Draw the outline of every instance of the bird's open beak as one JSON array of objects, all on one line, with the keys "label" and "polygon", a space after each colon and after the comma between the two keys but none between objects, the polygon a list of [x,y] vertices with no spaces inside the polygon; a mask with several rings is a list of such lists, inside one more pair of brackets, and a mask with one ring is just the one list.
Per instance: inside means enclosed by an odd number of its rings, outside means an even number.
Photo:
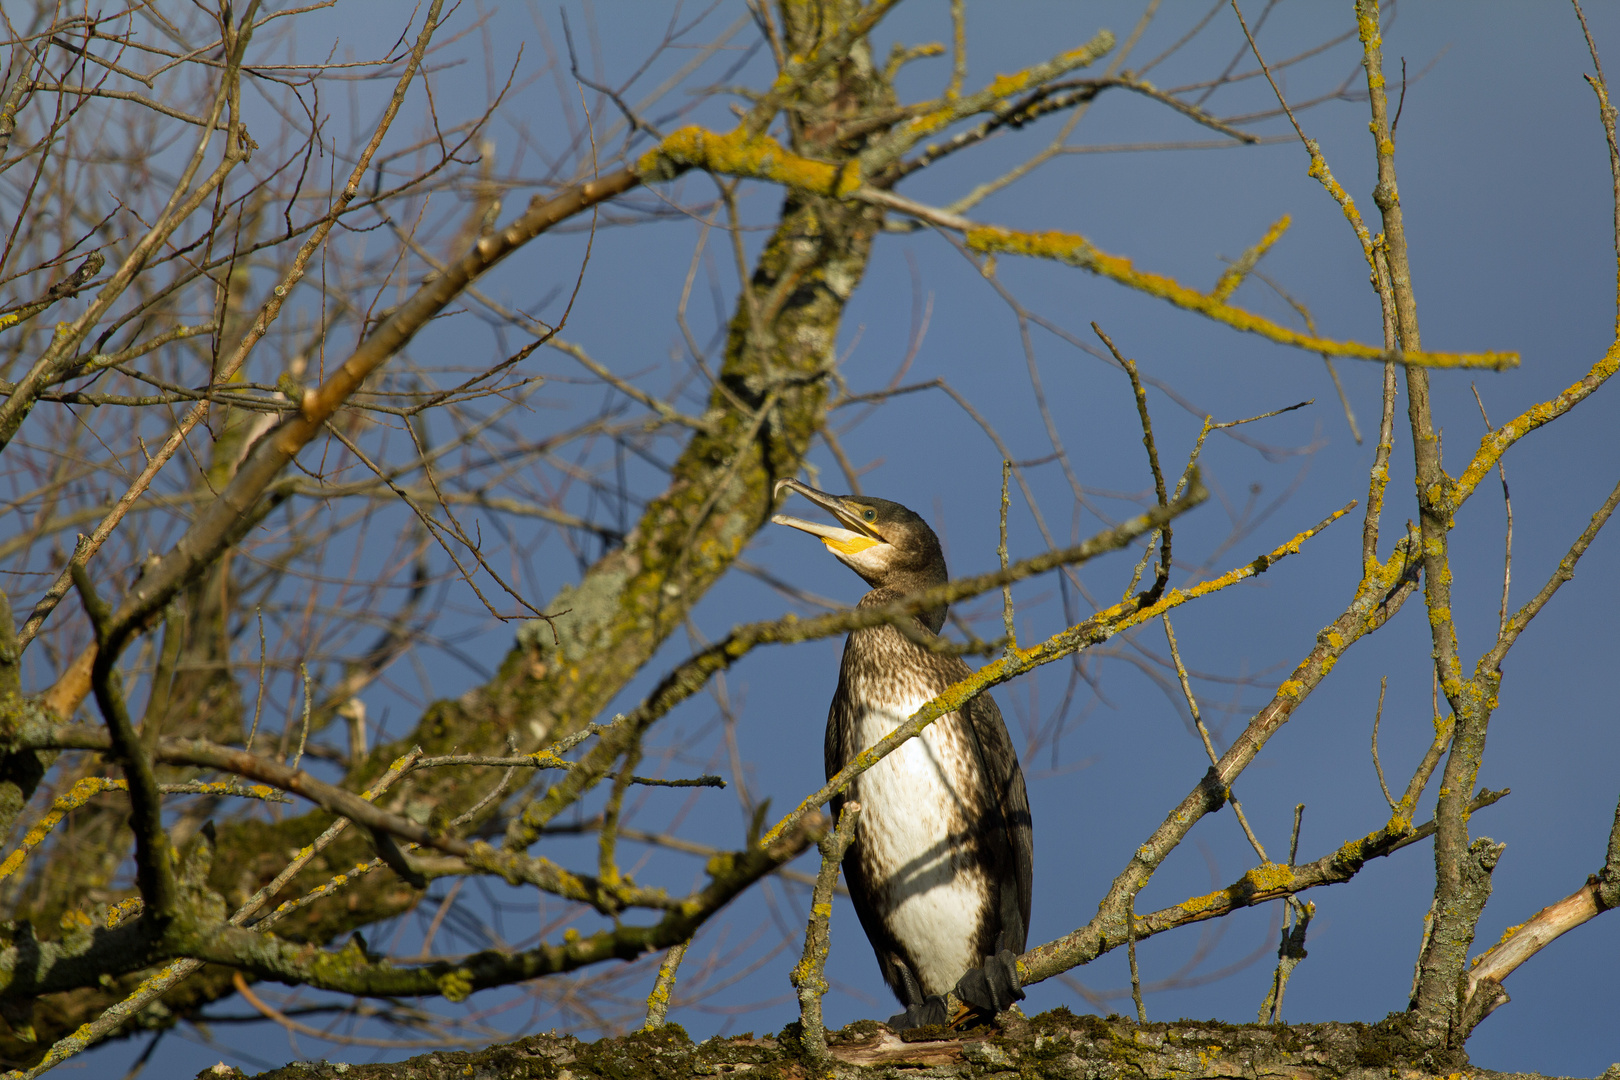
[{"label": "bird's open beak", "polygon": [[779,494],[784,488],[800,493],[835,516],[845,527],[828,525],[780,514],[774,515],[771,520],[776,524],[789,526],[817,536],[831,551],[851,555],[885,542],[878,534],[861,520],[857,512],[847,507],[843,498],[820,491],[793,479],[784,479],[777,482],[774,494]]}]

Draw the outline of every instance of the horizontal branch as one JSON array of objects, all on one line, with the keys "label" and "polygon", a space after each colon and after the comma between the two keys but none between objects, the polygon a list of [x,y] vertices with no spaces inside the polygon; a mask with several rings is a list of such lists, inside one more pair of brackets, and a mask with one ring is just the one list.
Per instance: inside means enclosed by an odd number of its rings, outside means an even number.
[{"label": "horizontal branch", "polygon": [[[196,908],[188,904],[167,926],[142,918],[102,927],[75,920],[60,941],[37,942],[27,930],[0,943],[0,1000],[14,1000],[91,985],[100,977],[123,974],[179,958],[222,964],[262,977],[357,995],[438,994],[459,1001],[474,990],[571,970],[609,959],[628,960],[689,938],[706,920],[761,877],[775,872],[826,833],[828,822],[820,816],[772,844],[717,855],[708,861],[709,885],[686,898],[662,903],[664,917],[650,926],[617,925],[616,929],[516,953],[489,951],[459,961],[404,967],[370,957],[355,940],[336,952],[326,952],[227,922],[199,917]],[[476,846],[499,862],[515,863],[509,853],[498,853],[484,843]]]},{"label": "horizontal branch", "polygon": [[[413,764],[412,770],[452,766],[469,766],[546,769],[573,769],[579,767],[579,763],[562,757],[548,748],[530,754],[510,755],[449,755],[421,758]],[[632,785],[675,787],[727,787],[724,778],[710,773],[693,778],[652,778],[634,775],[628,781]]]},{"label": "horizontal branch", "polygon": [[1242,331],[1254,333],[1272,341],[1326,355],[1390,362],[1419,367],[1508,369],[1520,364],[1517,352],[1456,353],[1410,350],[1387,350],[1379,346],[1321,338],[1285,327],[1257,314],[1228,304],[1219,292],[1203,293],[1162,275],[1136,269],[1130,259],[1101,251],[1082,235],[1052,230],[1019,230],[981,224],[954,213],[920,203],[867,185],[854,190],[852,196],[963,234],[967,248],[986,254],[1004,253],[1051,259],[1081,268]]},{"label": "horizontal branch", "polygon": [[710,917],[756,881],[793,859],[825,834],[829,822],[820,816],[774,842],[709,860],[710,883],[651,926],[617,925],[614,929],[517,952],[487,951],[459,960],[407,966],[370,958],[354,939],[338,952],[322,952],[303,945],[215,923],[196,925],[174,943],[179,952],[210,962],[228,965],[260,977],[342,993],[371,996],[436,994],[458,1002],[474,991],[573,970],[612,959],[630,960],[688,939]]},{"label": "horizontal branch", "polygon": [[134,92],[109,89],[88,85],[67,85],[36,80],[28,83],[27,90],[81,97],[97,97],[106,99],[127,101],[153,111],[198,127],[212,126],[223,131],[229,126],[216,116],[209,119],[189,114],[158,101]]},{"label": "horizontal branch", "polygon": [[[484,873],[496,874],[512,884],[530,884],[568,900],[587,904],[609,916],[633,907],[667,910],[680,906],[663,889],[638,887],[624,882],[607,883],[590,876],[572,873],[548,859],[497,849],[488,844],[434,831],[406,817],[382,809],[364,797],[316,779],[303,771],[247,751],[198,739],[161,739],[152,754],[155,763],[194,766],[224,771],[302,796],[328,812],[347,819],[373,832],[443,852],[448,858],[418,860],[409,867],[428,878]],[[68,725],[19,739],[15,745],[36,749],[110,751],[112,741],[103,727]],[[578,768],[578,764],[543,751],[536,755],[478,758],[422,758],[410,767],[487,764],[507,767]],[[644,784],[656,786],[724,786],[719,777],[702,777],[692,781],[634,778]],[[239,793],[222,785],[219,793]]]},{"label": "horizontal branch", "polygon": [[[439,834],[403,816],[386,811],[356,794],[320,780],[307,773],[254,753],[200,739],[161,739],[151,753],[154,763],[196,766],[227,772],[297,794],[333,814],[345,817],[357,824],[454,855],[469,854],[473,845],[456,837]],[[25,744],[34,749],[73,749],[105,752],[111,749],[111,740],[104,729],[85,725],[64,725],[40,739],[27,739]]]},{"label": "horizontal branch", "polygon": [[[1222,917],[1240,909],[1297,894],[1321,886],[1348,882],[1372,859],[1384,857],[1434,835],[1436,823],[1432,820],[1414,828],[1397,818],[1359,840],[1350,841],[1312,863],[1288,865],[1266,862],[1247,871],[1239,880],[1221,890],[1190,899],[1172,907],[1137,917],[1135,932],[1137,940],[1188,924]],[[1498,791],[1483,790],[1468,806],[1471,813],[1495,803],[1510,793],[1510,788]],[[1125,943],[1121,940],[1108,943],[1108,949]]]}]

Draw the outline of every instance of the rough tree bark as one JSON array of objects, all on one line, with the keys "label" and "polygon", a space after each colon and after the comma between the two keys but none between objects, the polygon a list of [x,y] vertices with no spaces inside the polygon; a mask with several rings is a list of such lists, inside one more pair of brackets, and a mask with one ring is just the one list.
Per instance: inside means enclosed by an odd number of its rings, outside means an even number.
[{"label": "rough tree bark", "polygon": [[[909,1076],[948,1080],[977,1080],[1049,1077],[1061,1080],[1121,1080],[1133,1077],[1291,1077],[1300,1080],[1370,1080],[1445,1075],[1452,1080],[1495,1080],[1539,1074],[1506,1074],[1473,1068],[1442,1053],[1437,1057],[1406,1037],[1400,1024],[1331,1023],[1290,1025],[1231,1025],[1208,1020],[1141,1024],[1119,1017],[1077,1016],[1062,1008],[1025,1020],[1010,1017],[1001,1027],[980,1029],[943,1039],[904,1040],[875,1021],[860,1021],[828,1036],[833,1061],[828,1071],[815,1069],[800,1044],[797,1023],[775,1035],[717,1038],[694,1044],[677,1024],[593,1043],[560,1034],[537,1035],[477,1052],[437,1052],[394,1063],[368,1065],[301,1062],[258,1075],[256,1080],[546,1080],[645,1080],[741,1074],[771,1080],[832,1074],[845,1080],[888,1080]],[[199,1072],[197,1080],[244,1080],[248,1075],[226,1065]]]}]

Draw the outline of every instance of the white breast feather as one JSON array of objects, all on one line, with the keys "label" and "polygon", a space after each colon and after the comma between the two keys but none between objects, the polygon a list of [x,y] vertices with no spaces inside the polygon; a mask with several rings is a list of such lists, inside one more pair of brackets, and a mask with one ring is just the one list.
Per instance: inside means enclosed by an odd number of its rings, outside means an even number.
[{"label": "white breast feather", "polygon": [[[967,970],[981,962],[974,950],[986,886],[981,871],[960,853],[966,821],[962,802],[949,777],[977,777],[977,764],[947,716],[940,719],[860,776],[855,795],[864,807],[857,832],[869,865],[902,868],[887,881],[876,881],[878,903],[892,932],[918,965],[916,973],[925,995],[944,994]],[[856,734],[858,747],[871,747],[930,699],[925,693],[883,709],[869,708],[859,719]]]}]

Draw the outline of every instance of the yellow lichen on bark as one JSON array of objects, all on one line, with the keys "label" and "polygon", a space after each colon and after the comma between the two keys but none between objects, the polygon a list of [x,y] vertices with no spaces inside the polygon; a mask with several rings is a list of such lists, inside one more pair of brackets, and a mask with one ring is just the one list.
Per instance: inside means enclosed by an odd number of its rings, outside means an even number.
[{"label": "yellow lichen on bark", "polygon": [[1262,893],[1285,889],[1293,883],[1295,874],[1292,867],[1282,864],[1267,862],[1249,870],[1242,879],[1253,891]]},{"label": "yellow lichen on bark", "polygon": [[109,778],[87,777],[76,782],[69,791],[54,800],[48,812],[25,834],[20,845],[0,865],[0,880],[4,880],[21,867],[33,849],[43,842],[53,828],[63,820],[68,813],[82,806],[96,795],[109,791],[127,789],[126,781]]},{"label": "yellow lichen on bark", "polygon": [[767,180],[818,194],[839,196],[846,195],[860,185],[858,168],[852,175],[848,164],[842,167],[796,155],[768,136],[751,133],[741,126],[726,134],[717,134],[694,124],[672,132],[657,146],[639,158],[634,169],[638,175],[649,178],[665,176],[685,168],[700,168],[715,173]]},{"label": "yellow lichen on bark", "polygon": [[1270,227],[1258,243],[1221,274],[1209,296],[1224,302],[1236,289],[1259,260],[1278,241],[1291,225],[1291,215],[1285,214]]},{"label": "yellow lichen on bark", "polygon": [[1537,404],[1483,437],[1473,459],[1452,487],[1450,495],[1452,510],[1462,503],[1495,466],[1507,449],[1519,439],[1563,414],[1590,395],[1620,369],[1620,340],[1616,340],[1582,378],[1552,400]]},{"label": "yellow lichen on bark", "polygon": [[1272,341],[1327,355],[1374,360],[1394,359],[1410,365],[1441,368],[1489,368],[1499,370],[1519,365],[1519,355],[1511,352],[1455,353],[1412,350],[1392,357],[1380,346],[1321,338],[1286,328],[1264,317],[1226,303],[1220,294],[1199,292],[1163,275],[1136,269],[1131,259],[1100,251],[1083,236],[1053,230],[1029,231],[982,225],[965,231],[966,247],[985,254],[1008,253],[1056,260],[1084,269],[1245,332],[1255,333]]},{"label": "yellow lichen on bark", "polygon": [[[1357,19],[1358,35],[1363,47],[1364,55],[1381,48],[1382,42],[1378,8],[1373,4],[1357,4]],[[1369,88],[1375,90],[1384,88],[1384,77],[1380,69],[1374,69],[1368,72]]]},{"label": "yellow lichen on bark", "polygon": [[1228,890],[1225,889],[1189,899],[1176,906],[1189,915],[1196,915],[1215,908],[1228,898]]}]

